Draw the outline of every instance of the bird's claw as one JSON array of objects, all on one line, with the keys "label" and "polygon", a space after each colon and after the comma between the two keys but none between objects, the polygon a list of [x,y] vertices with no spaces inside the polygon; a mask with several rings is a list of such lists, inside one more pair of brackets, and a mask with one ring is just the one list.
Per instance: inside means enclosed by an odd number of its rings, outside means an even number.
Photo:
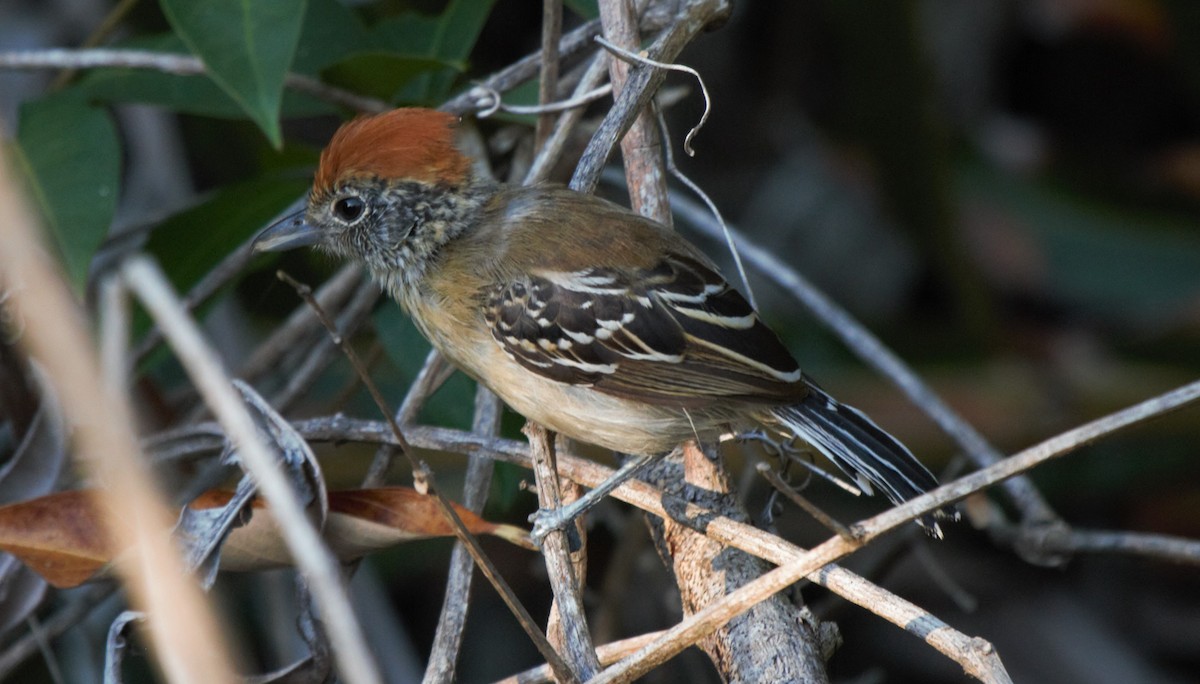
[{"label": "bird's claw", "polygon": [[567,535],[567,547],[573,553],[582,547],[582,541],[578,531],[572,524],[578,516],[578,512],[570,507],[555,509],[540,509],[529,516],[529,520],[533,525],[530,535],[532,541],[539,549],[543,547],[544,541],[549,534],[556,531],[564,531]]}]

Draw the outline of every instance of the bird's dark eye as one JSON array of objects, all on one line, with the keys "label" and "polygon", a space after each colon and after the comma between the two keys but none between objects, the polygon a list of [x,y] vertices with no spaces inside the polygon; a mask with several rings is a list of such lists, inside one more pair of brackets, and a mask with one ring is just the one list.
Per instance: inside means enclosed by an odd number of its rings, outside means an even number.
[{"label": "bird's dark eye", "polygon": [[340,220],[346,223],[353,223],[363,216],[365,212],[366,206],[364,202],[360,197],[354,196],[347,196],[336,201],[333,207],[333,214]]}]

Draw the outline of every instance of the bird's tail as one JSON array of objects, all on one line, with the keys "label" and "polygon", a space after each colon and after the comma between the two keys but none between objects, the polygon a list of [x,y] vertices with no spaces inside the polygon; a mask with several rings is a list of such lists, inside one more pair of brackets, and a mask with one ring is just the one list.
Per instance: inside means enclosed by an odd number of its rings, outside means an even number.
[{"label": "bird's tail", "polygon": [[[772,409],[771,415],[779,424],[814,447],[857,482],[868,495],[878,488],[892,503],[899,503],[938,487],[938,482],[932,474],[906,447],[857,409],[841,404],[816,387],[812,387],[801,403]],[[924,516],[919,522],[931,535],[941,538],[941,532],[935,518],[958,517],[950,511],[937,511],[933,516]]]}]

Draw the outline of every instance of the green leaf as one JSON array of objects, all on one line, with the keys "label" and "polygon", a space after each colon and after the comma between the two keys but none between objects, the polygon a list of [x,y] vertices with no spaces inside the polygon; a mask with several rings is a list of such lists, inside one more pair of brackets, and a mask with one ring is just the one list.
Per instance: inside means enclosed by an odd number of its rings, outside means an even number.
[{"label": "green leaf", "polygon": [[368,31],[353,11],[337,0],[308,0],[301,36],[292,66],[293,71],[315,76],[322,70],[352,54],[379,47],[377,39]]},{"label": "green leaf", "polygon": [[[465,64],[491,11],[495,0],[451,0],[443,13],[435,18],[411,13],[379,23],[373,31],[380,41],[396,52],[424,57],[450,64]],[[444,99],[455,79],[464,70],[447,68],[424,74],[410,82],[403,94],[404,99],[417,102],[432,102]]]},{"label": "green leaf", "polygon": [[74,90],[21,105],[16,142],[16,151],[28,183],[62,257],[69,278],[79,292],[84,289],[91,259],[107,234],[115,210],[118,193],[120,162],[120,148],[116,131],[107,112],[89,105]]},{"label": "green leaf", "polygon": [[[184,76],[141,68],[98,68],[81,77],[76,87],[94,100],[105,102],[136,102],[169,109],[178,112],[221,119],[246,119],[246,111],[207,76]],[[315,116],[334,112],[334,107],[313,97],[289,90],[283,94],[282,114],[288,116]],[[187,48],[179,38],[171,33],[158,36],[144,37],[125,43],[121,47],[161,53],[187,53]]]},{"label": "green leaf", "polygon": [[160,0],[160,4],[172,27],[194,53],[204,61],[213,79],[258,125],[275,147],[283,144],[279,121],[283,93],[284,79],[293,59],[300,35],[306,4],[305,0]]},{"label": "green leaf", "polygon": [[172,216],[162,223],[151,234],[145,249],[156,256],[177,288],[187,290],[234,248],[251,236],[293,201],[302,196],[311,183],[306,174],[258,178],[222,188],[202,203]]},{"label": "green leaf", "polygon": [[583,19],[591,20],[599,17],[598,3],[597,0],[565,0],[564,5]]},{"label": "green leaf", "polygon": [[[103,68],[94,70],[84,75],[75,86],[90,98],[108,102],[135,102],[163,107],[177,112],[226,119],[242,119],[246,117],[246,111],[206,75],[183,76],[145,69]],[[287,90],[282,101],[282,113],[286,116],[314,116],[333,113],[335,107],[304,94]],[[125,42],[119,47],[167,53],[187,54],[187,48],[179,37],[173,34],[161,34],[156,36],[142,37]]]},{"label": "green leaf", "polygon": [[407,56],[384,52],[368,52],[354,55],[322,71],[322,79],[326,82],[357,93],[392,102],[404,86],[416,78],[448,65],[430,58]]}]

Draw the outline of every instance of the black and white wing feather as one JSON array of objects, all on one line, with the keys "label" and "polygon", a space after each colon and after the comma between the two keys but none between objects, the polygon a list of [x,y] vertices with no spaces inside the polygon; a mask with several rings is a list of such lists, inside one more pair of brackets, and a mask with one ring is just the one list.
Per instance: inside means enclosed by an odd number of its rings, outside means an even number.
[{"label": "black and white wing feather", "polygon": [[651,268],[633,271],[599,267],[577,272],[538,272],[499,286],[485,294],[485,316],[497,343],[515,360],[529,370],[559,382],[589,385],[602,392],[658,404],[702,406],[724,398],[772,404],[801,399],[806,391],[798,365],[773,332],[763,324],[749,303],[708,265],[686,255],[671,254]]}]

